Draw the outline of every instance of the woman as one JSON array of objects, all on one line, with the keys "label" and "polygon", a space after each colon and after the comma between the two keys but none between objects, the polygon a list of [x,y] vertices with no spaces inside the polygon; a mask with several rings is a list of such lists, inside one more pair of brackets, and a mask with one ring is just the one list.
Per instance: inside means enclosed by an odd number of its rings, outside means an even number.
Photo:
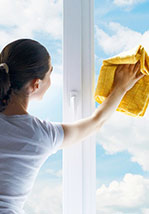
[{"label": "woman", "polygon": [[51,84],[50,77],[53,68],[50,56],[46,48],[37,41],[29,39],[20,39],[8,44],[2,51],[0,57],[0,141],[0,213],[6,214],[23,213],[23,207],[28,195],[31,191],[36,177],[40,168],[49,155],[56,152],[58,149],[62,149],[75,143],[80,142],[100,129],[100,128],[116,109],[125,93],[141,78],[144,76],[142,73],[138,74],[141,65],[138,63],[134,65],[121,65],[117,67],[112,91],[106,99],[96,110],[90,117],[70,123],[56,123],[43,120],[43,121],[27,112],[28,104],[31,99],[41,99]]}]

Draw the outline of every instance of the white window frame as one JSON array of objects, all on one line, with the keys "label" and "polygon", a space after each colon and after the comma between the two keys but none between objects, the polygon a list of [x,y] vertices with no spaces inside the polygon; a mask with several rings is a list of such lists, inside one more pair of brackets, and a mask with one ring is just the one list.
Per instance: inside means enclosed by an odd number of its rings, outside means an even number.
[{"label": "white window frame", "polygon": [[[93,97],[95,88],[94,56],[94,0],[64,0],[63,3],[63,122],[70,122],[90,116],[95,110],[95,101]],[[96,136],[93,135],[82,142],[74,144],[68,148],[63,149],[63,214],[96,214]]]}]

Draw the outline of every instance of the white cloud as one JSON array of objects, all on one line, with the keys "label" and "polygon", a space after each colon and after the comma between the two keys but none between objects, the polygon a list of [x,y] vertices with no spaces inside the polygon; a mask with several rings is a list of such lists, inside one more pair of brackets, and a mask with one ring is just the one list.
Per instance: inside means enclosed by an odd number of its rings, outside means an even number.
[{"label": "white cloud", "polygon": [[[53,114],[55,114],[55,105],[58,113],[58,110],[59,112],[62,97],[62,93],[63,77],[62,73],[56,73],[54,70],[57,70],[58,68],[59,67],[59,71],[61,71],[61,66],[57,65],[59,66],[55,66],[54,67],[54,69],[52,73],[51,76],[51,84],[49,88],[44,95],[42,99],[43,100],[31,100],[29,103],[28,108],[28,112],[33,115],[42,117],[43,113],[43,111],[45,112],[49,112],[48,115]],[[46,119],[50,119],[48,118],[43,118]],[[41,110],[42,108],[42,112]]]},{"label": "white cloud", "polygon": [[105,26],[107,29],[108,33],[107,33],[96,25],[95,28],[96,33],[95,34],[95,38],[96,38],[99,45],[104,51],[107,54],[113,55],[114,54],[119,54],[120,52],[128,50],[137,46],[140,44],[142,44],[148,52],[149,50],[149,31],[147,31],[142,34],[120,24],[115,22],[110,22],[109,24],[105,24]]},{"label": "white cloud", "polygon": [[117,112],[116,111],[112,114],[111,118],[107,121],[106,122],[99,131],[96,136],[97,143],[101,144],[105,150],[107,154],[113,154],[115,153],[124,151],[128,151],[132,156],[131,160],[138,163],[144,169],[142,170],[148,171],[149,169],[149,157],[148,159],[149,151],[149,142],[148,144],[149,135],[148,126],[149,110],[148,108],[143,118],[136,118],[125,115],[123,113]]},{"label": "white cloud", "polygon": [[24,0],[22,1],[0,0],[1,9],[0,18],[0,23],[1,27],[0,34],[1,39],[0,42],[0,46],[4,47],[7,43],[16,39],[25,37],[26,38],[33,38],[35,32],[45,32],[47,33],[55,39],[61,39],[62,37],[62,0],[56,0],[58,1],[50,0],[51,1],[47,0],[42,1],[38,0]]},{"label": "white cloud", "polygon": [[62,193],[63,195],[62,188],[62,184],[58,183],[54,183],[50,181],[44,180],[39,180],[35,182],[35,183],[31,193],[28,198],[28,199],[25,204],[24,209],[27,214],[33,214],[33,213],[37,214],[44,213],[42,214],[47,214],[51,213],[52,214],[56,213],[57,214],[61,214],[62,212]]},{"label": "white cloud", "polygon": [[117,181],[112,181],[109,186],[102,185],[101,187],[97,189],[96,194],[96,204],[97,210],[97,214],[103,213],[101,214],[127,214],[146,214],[149,209],[149,179],[142,178],[144,177],[140,175],[126,174],[123,179],[123,180],[119,182]]},{"label": "white cloud", "polygon": [[[108,186],[103,185],[96,190],[96,213],[99,214],[127,214],[148,214],[149,206],[149,179],[145,178],[140,175],[126,174],[123,179],[123,180],[119,182],[115,180],[111,182]],[[49,181],[45,180],[38,180],[34,185],[32,192],[29,196],[25,204],[24,209],[28,214],[39,213],[47,214],[54,213],[58,214],[62,213],[62,199],[63,191],[62,184],[58,183],[53,183]]]},{"label": "white cloud", "polygon": [[[132,156],[132,161],[136,162],[141,165],[144,170],[149,171],[149,161],[148,157],[149,151],[149,146],[148,141],[149,135],[148,128],[149,108],[148,108],[143,118],[134,118],[123,114],[116,111],[111,118],[101,129],[97,135],[97,141],[103,146],[107,153],[112,154],[118,152],[124,151],[128,151]],[[100,46],[102,47],[107,54],[119,54],[119,53],[130,49],[141,44],[144,46],[146,51],[149,52],[149,31],[145,31],[143,35],[119,24],[120,23],[114,23],[112,22],[107,25],[109,30],[115,33],[111,36],[100,29],[96,25],[96,37]]]},{"label": "white cloud", "polygon": [[63,82],[62,67],[61,65],[55,65],[51,75],[51,87],[56,87],[57,86],[62,87]]},{"label": "white cloud", "polygon": [[96,25],[95,28],[96,32],[95,36],[99,45],[100,46],[101,46],[105,53],[108,54],[116,54],[122,51],[125,51],[130,49],[139,44],[140,40],[142,36],[141,33],[136,32],[132,30],[127,27],[125,27],[118,23],[112,22],[110,22],[107,26],[107,30],[113,33],[112,34],[111,36],[109,32],[109,34],[105,32]]},{"label": "white cloud", "polygon": [[113,1],[115,5],[116,4],[118,6],[130,6],[140,3],[144,2],[146,0],[115,0]]},{"label": "white cloud", "polygon": [[149,208],[146,209],[145,207],[143,210],[142,208],[142,214],[149,214]]},{"label": "white cloud", "polygon": [[[96,213],[99,214],[128,214],[148,214],[149,208],[149,179],[145,178],[140,175],[134,175],[129,173],[124,176],[123,180],[119,182],[115,180],[111,182],[108,186],[103,185],[96,190]],[[46,180],[39,180],[35,182],[35,183],[31,193],[28,198],[25,204],[24,209],[28,214],[39,213],[47,214],[54,213],[58,214],[62,213],[62,199],[63,191],[62,184],[58,183],[54,183]]]},{"label": "white cloud", "polygon": [[57,170],[47,168],[44,172],[45,173],[49,175],[50,175],[58,177],[62,177],[62,170],[55,171]]}]

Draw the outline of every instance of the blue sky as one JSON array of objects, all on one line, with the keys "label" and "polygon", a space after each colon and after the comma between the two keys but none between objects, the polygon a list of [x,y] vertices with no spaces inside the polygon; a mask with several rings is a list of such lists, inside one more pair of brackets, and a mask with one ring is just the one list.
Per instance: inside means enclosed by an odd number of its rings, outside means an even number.
[{"label": "blue sky", "polygon": [[[94,16],[95,24],[106,33],[110,36],[114,35],[118,37],[118,31],[120,28],[112,32],[112,30],[108,28],[108,24],[112,22],[117,23],[134,31],[139,33],[144,34],[144,32],[148,30],[148,24],[147,20],[149,20],[148,7],[149,9],[149,2],[145,1],[138,1],[138,4],[122,4],[122,2],[129,2],[131,1],[116,1],[120,3],[118,4],[114,3],[114,1],[104,0],[105,1],[95,1],[95,7]],[[101,148],[99,144],[97,144],[96,157],[97,155],[97,179],[101,180],[97,183],[97,187],[105,180],[109,183],[113,178],[118,179],[124,175],[124,174],[129,172],[137,174],[138,173],[145,176],[149,176],[148,172],[144,172],[139,164],[133,163],[130,159],[130,154],[126,151],[121,153],[117,153],[113,155],[106,155],[105,150]],[[124,50],[123,47],[117,48],[111,53],[105,53],[104,49],[100,45],[95,37],[95,55],[97,56],[95,59],[96,81],[97,82],[101,64],[102,64],[102,59],[111,57],[114,55],[119,53]],[[99,105],[96,101],[96,106],[100,106]],[[119,166],[115,165],[119,162]],[[108,176],[103,176],[106,175],[108,174]],[[102,163],[102,165],[98,163]],[[96,31],[95,34],[96,37]],[[124,163],[125,161],[125,167]],[[103,177],[103,179],[100,178]],[[100,138],[100,133],[99,136]]]},{"label": "blue sky", "polygon": [[[96,166],[97,180],[96,185],[97,191],[96,195],[97,203],[97,214],[122,214],[126,213],[131,214],[149,214],[149,192],[149,159],[148,161],[149,147],[148,141],[149,135],[148,129],[149,117],[149,110],[147,110],[145,116],[140,119],[132,118],[116,111],[107,123],[101,129],[97,134],[96,159]],[[0,0],[1,7],[0,20],[0,35],[1,39],[0,44],[1,49],[8,43],[16,39],[25,37],[37,40],[46,46],[52,58],[52,63],[54,68],[51,78],[52,83],[42,102],[36,101],[30,103],[28,111],[42,119],[47,119],[50,121],[62,122],[62,89],[63,85],[62,54],[62,0],[41,1],[29,0],[20,2],[8,0],[4,2]],[[96,85],[103,59],[107,58],[129,49],[141,43],[149,50],[149,33],[148,24],[149,16],[148,12],[149,6],[149,2],[144,0],[95,0],[94,18],[95,22],[95,39],[94,43],[95,47],[95,85]],[[39,213],[44,210],[44,213],[58,214],[62,213],[62,151],[58,151],[57,153],[49,157],[41,168],[32,191],[25,208],[28,214]],[[11,17],[10,11],[14,11]],[[100,106],[96,101],[96,107]],[[41,196],[44,199],[40,201]]]},{"label": "blue sky", "polygon": [[[149,136],[148,131],[148,109],[144,117],[140,119],[132,118],[115,111],[110,119],[99,132],[97,136],[96,157],[96,166],[97,180],[96,184],[97,190],[97,213],[113,213],[111,214],[120,213],[143,214],[149,213],[148,202],[144,200],[140,205],[137,205],[137,200],[142,200],[143,197],[148,197],[147,193],[135,192],[136,201],[134,202],[130,196],[139,185],[138,179],[142,179],[142,190],[148,188],[147,184],[143,185],[144,181],[148,181],[149,177],[149,167],[148,156],[149,152],[148,139]],[[111,1],[107,0],[103,1],[95,1],[95,9],[94,13],[95,25],[95,61],[96,85],[103,59],[111,57],[118,54],[123,51],[128,50],[142,43],[146,49],[148,51],[149,41],[148,23],[149,17],[148,11],[149,7],[149,1],[129,1],[119,0]],[[129,200],[123,201],[124,197],[129,198]],[[96,107],[100,105],[96,103]],[[130,188],[130,182],[132,189]]]}]

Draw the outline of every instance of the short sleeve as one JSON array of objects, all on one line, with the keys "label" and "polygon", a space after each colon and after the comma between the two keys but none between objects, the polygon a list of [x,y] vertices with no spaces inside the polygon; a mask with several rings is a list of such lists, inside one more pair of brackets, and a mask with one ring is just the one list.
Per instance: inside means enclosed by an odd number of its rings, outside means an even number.
[{"label": "short sleeve", "polygon": [[53,148],[52,153],[56,153],[57,152],[59,148],[62,144],[64,137],[64,132],[63,128],[61,124],[57,122],[50,122],[51,124],[51,132],[53,140],[52,146]]},{"label": "short sleeve", "polygon": [[51,144],[52,146],[52,150],[51,152],[52,154],[57,152],[59,148],[62,144],[64,137],[64,131],[62,126],[60,122],[56,122],[46,121],[44,119],[44,124],[45,124],[48,131],[49,136],[50,134],[50,139],[52,140]]}]

